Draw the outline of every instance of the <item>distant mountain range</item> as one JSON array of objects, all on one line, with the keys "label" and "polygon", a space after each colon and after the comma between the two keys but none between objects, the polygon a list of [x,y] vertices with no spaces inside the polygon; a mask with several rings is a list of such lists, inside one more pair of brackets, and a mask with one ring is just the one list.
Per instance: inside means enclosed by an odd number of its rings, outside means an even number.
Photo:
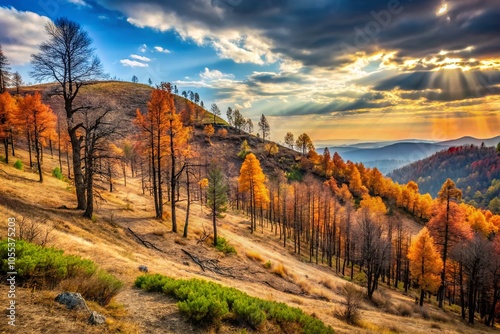
[{"label": "distant mountain range", "polygon": [[[387,174],[393,170],[418,160],[424,159],[435,153],[453,146],[473,145],[480,146],[483,142],[485,146],[496,146],[500,141],[500,136],[484,139],[480,139],[469,136],[465,136],[457,139],[437,142],[433,141],[413,139],[398,141],[387,141],[359,143],[348,145],[328,147],[331,153],[338,152],[345,161],[350,160],[354,162],[361,162],[368,167],[377,167],[382,173]],[[318,149],[319,153],[323,151],[325,147]]]}]

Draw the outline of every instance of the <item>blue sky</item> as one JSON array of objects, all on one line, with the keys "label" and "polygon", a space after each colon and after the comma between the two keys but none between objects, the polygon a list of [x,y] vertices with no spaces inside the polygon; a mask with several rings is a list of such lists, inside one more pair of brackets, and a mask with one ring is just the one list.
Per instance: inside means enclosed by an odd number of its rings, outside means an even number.
[{"label": "blue sky", "polygon": [[351,140],[391,140],[407,138],[442,140],[468,135],[484,138],[500,134],[500,22],[500,3],[495,0],[416,1],[404,0],[261,0],[202,0],[170,1],[150,0],[138,2],[133,0],[0,0],[0,43],[14,70],[20,71],[26,83],[31,81],[29,59],[46,37],[43,26],[47,22],[63,15],[80,23],[93,39],[96,52],[110,77],[129,81],[135,74],[141,83],[168,81],[175,83],[180,90],[197,91],[206,105],[216,102],[224,113],[228,106],[239,108],[245,116],[253,118],[255,125],[261,113],[271,121],[271,138],[280,142],[287,131],[295,133],[308,132],[316,142],[347,142]]}]

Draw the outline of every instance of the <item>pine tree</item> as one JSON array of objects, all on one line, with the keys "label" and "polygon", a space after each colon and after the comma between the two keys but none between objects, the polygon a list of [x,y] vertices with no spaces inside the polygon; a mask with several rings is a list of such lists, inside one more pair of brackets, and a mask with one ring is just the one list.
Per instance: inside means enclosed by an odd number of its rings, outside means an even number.
[{"label": "pine tree", "polygon": [[408,255],[408,259],[410,260],[410,270],[412,277],[416,280],[419,285],[421,290],[420,299],[420,306],[423,306],[424,295],[426,291],[433,292],[437,289],[440,283],[440,274],[443,267],[443,261],[441,260],[439,252],[434,248],[434,240],[425,226],[415,238],[411,244]]},{"label": "pine tree", "polygon": [[291,132],[287,132],[287,133],[284,138],[284,143],[291,149],[293,149],[295,143],[294,136]]},{"label": "pine tree", "polygon": [[214,239],[214,246],[217,246],[217,226],[216,222],[217,216],[226,211],[226,207],[228,198],[227,196],[228,188],[224,178],[223,173],[219,165],[212,163],[208,172],[207,204],[210,209],[213,223]]},{"label": "pine tree", "polygon": [[9,72],[10,68],[9,66],[10,64],[7,58],[3,53],[1,43],[0,46],[0,94],[5,92],[7,85],[8,87],[9,81]]},{"label": "pine tree", "polygon": [[265,116],[265,115],[262,114],[260,120],[258,124],[259,128],[262,133],[262,138],[264,142],[269,135],[270,133],[270,126]]}]

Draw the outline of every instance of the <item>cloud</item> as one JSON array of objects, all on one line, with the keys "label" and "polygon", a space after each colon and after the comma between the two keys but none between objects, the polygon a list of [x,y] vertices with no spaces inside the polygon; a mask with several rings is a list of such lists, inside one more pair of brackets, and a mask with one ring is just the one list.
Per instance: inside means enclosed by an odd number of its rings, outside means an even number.
[{"label": "cloud", "polygon": [[205,80],[218,80],[226,78],[232,78],[235,76],[231,74],[225,74],[218,70],[210,70],[209,68],[205,68],[203,72],[200,73],[200,77]]},{"label": "cloud", "polygon": [[152,61],[151,60],[151,59],[147,57],[134,54],[131,54],[130,56],[131,58],[146,62]]},{"label": "cloud", "polygon": [[0,37],[0,41],[4,54],[8,59],[11,65],[23,65],[30,62],[30,55],[38,52],[40,43],[48,39],[48,36],[43,28],[51,19],[28,11],[19,11],[12,7],[0,7]]},{"label": "cloud", "polygon": [[169,54],[167,53],[171,53],[171,51],[160,46],[155,46],[154,49],[158,52],[165,53]]},{"label": "cloud", "polygon": [[79,6],[91,7],[90,5],[83,0],[67,0],[67,1],[76,5]]},{"label": "cloud", "polygon": [[100,15],[97,17],[101,20],[109,20],[109,17],[105,15]]},{"label": "cloud", "polygon": [[133,60],[127,59],[124,59],[120,60],[120,62],[123,66],[133,67],[131,68],[140,67],[147,67],[150,65]]},{"label": "cloud", "polygon": [[142,44],[138,49],[139,51],[143,53],[147,52],[148,48],[146,44]]}]

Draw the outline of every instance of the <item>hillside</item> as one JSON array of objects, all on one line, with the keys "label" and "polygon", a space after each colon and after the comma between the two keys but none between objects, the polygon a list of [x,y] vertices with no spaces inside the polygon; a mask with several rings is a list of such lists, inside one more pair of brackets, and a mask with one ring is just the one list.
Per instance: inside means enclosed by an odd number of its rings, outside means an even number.
[{"label": "hillside", "polygon": [[[381,284],[378,299],[382,306],[378,307],[365,300],[361,306],[362,326],[349,325],[334,317],[333,310],[343,306],[342,287],[348,280],[325,265],[309,264],[303,256],[294,255],[291,243],[284,249],[281,241],[267,229],[251,235],[247,227],[248,217],[236,211],[229,211],[221,221],[220,232],[237,250],[237,255],[224,255],[206,243],[197,242],[210,223],[206,208],[196,207],[190,218],[190,236],[185,240],[178,234],[170,232],[171,225],[152,219],[152,198],[141,194],[139,178],[129,178],[127,187],[118,179],[114,193],[103,192],[99,208],[92,221],[82,219],[79,213],[64,206],[75,201],[71,186],[64,182],[49,176],[51,167],[57,166],[57,159],[47,156],[45,171],[47,178],[44,184],[36,183],[36,175],[29,170],[19,171],[0,162],[0,217],[15,217],[19,221],[24,217],[43,223],[41,230],[49,230],[49,245],[63,250],[67,253],[91,259],[124,282],[124,287],[109,306],[101,307],[95,303],[89,303],[90,307],[107,316],[107,323],[103,329],[87,325],[85,314],[67,310],[52,300],[64,287],[46,290],[18,288],[17,295],[19,328],[27,333],[79,331],[89,333],[210,333],[214,331],[190,324],[177,309],[174,299],[158,294],[150,294],[134,287],[133,282],[139,274],[138,265],[147,265],[150,273],[158,273],[177,278],[198,278],[212,281],[241,290],[252,296],[278,301],[302,309],[332,326],[336,333],[443,333],[489,333],[493,331],[479,324],[472,329],[463,324],[451,310],[442,311],[430,304],[424,316],[413,305],[415,293],[405,294]],[[234,277],[227,277],[208,271],[201,270],[182,250],[187,251],[201,258],[216,259],[221,267],[234,268]],[[238,323],[225,322],[219,326],[219,333],[241,333]],[[132,230],[144,240],[153,243],[159,250],[145,247],[128,229]],[[1,285],[1,302],[6,303],[5,285]],[[27,160],[26,151],[18,150],[17,158]],[[212,146],[221,149],[233,145],[223,146],[224,142],[214,142]],[[285,272],[282,277],[272,271],[280,266]],[[179,203],[181,218],[185,215],[185,204]],[[262,265],[267,260],[272,265],[271,270]],[[2,219],[2,231],[6,231],[6,219]],[[246,332],[255,332],[252,328],[246,327]]]},{"label": "hillside", "polygon": [[500,210],[500,206],[497,202],[500,195],[500,154],[495,147],[468,146],[453,147],[439,152],[425,159],[413,163],[409,165],[394,171],[388,175],[395,181],[401,183],[406,183],[410,181],[415,181],[418,185],[421,193],[429,192],[434,198],[437,194],[445,179],[450,178],[455,181],[458,188],[462,190],[464,200],[480,207],[487,208],[499,214]]},{"label": "hillside", "polygon": [[[167,140],[157,150],[165,156],[156,175],[150,164],[151,151],[140,131],[131,121],[136,107],[146,111],[150,87],[126,83],[104,82],[85,87],[81,99],[103,97],[114,103],[116,115],[129,123],[112,142],[119,154],[97,156],[95,170],[95,209],[90,219],[83,219],[82,212],[73,209],[76,202],[74,183],[66,177],[66,155],[62,155],[63,176],[54,169],[59,166],[58,151],[45,149],[43,167],[44,183],[36,182],[35,168],[29,168],[27,147],[20,135],[16,140],[16,156],[7,164],[0,162],[0,211],[3,228],[2,237],[6,236],[8,217],[15,217],[19,224],[20,239],[41,243],[93,261],[104,273],[116,276],[125,285],[106,304],[95,301],[85,279],[74,277],[70,268],[59,284],[39,284],[38,279],[51,276],[54,270],[37,272],[19,285],[19,322],[35,332],[48,332],[55,326],[44,319],[50,318],[59,331],[150,333],[212,333],[266,332],[273,333],[319,333],[315,330],[331,326],[336,333],[438,333],[442,332],[487,333],[492,331],[479,323],[473,328],[466,327],[459,317],[457,304],[438,309],[434,298],[427,300],[423,307],[413,305],[419,293],[409,276],[409,263],[406,258],[412,237],[419,233],[423,222],[431,216],[431,202],[410,187],[397,185],[374,169],[342,160],[338,155],[320,155],[313,150],[306,155],[258,138],[219,121],[213,132],[207,132],[213,116],[207,112],[200,122],[185,124],[177,122],[179,138],[186,141],[175,161],[168,160]],[[187,292],[165,284],[150,290],[163,293],[151,293],[134,286],[142,265],[148,266],[149,274],[161,274],[171,280],[199,278],[237,289],[267,307],[266,313],[242,300],[226,302],[231,309],[213,323],[200,322],[197,313],[221,304],[198,290],[202,284]],[[206,185],[212,169],[210,164],[222,167],[228,211],[218,214],[219,248],[213,248],[212,223]],[[89,297],[89,306],[108,317],[105,326],[98,328],[87,325],[84,313],[71,313],[53,302],[54,297],[63,290],[77,291]],[[261,172],[254,163],[255,182],[262,182],[257,198],[250,192],[245,192],[242,168],[252,158],[260,162]],[[163,186],[163,202],[173,202],[173,208],[164,207],[162,214],[155,217],[154,183]],[[343,314],[352,297],[360,311],[353,322]],[[167,181],[172,166],[177,167],[176,191],[170,194]],[[370,250],[364,251],[367,238],[366,229],[378,231]],[[181,97],[175,96],[177,108],[196,107]],[[61,107],[60,101],[43,94],[55,110]],[[366,269],[368,261],[377,268],[378,276]],[[367,256],[380,251],[380,261],[369,260]],[[177,212],[177,231],[173,231],[173,211]],[[46,85],[30,89],[48,91],[51,87]],[[500,219],[488,217],[490,227]],[[110,145],[110,141],[103,141],[103,153]],[[377,284],[370,294],[370,279]],[[7,303],[6,294],[2,294],[1,301]],[[283,309],[285,304],[298,310]],[[181,237],[184,227],[188,236]],[[349,282],[357,283],[353,289]]]}]

